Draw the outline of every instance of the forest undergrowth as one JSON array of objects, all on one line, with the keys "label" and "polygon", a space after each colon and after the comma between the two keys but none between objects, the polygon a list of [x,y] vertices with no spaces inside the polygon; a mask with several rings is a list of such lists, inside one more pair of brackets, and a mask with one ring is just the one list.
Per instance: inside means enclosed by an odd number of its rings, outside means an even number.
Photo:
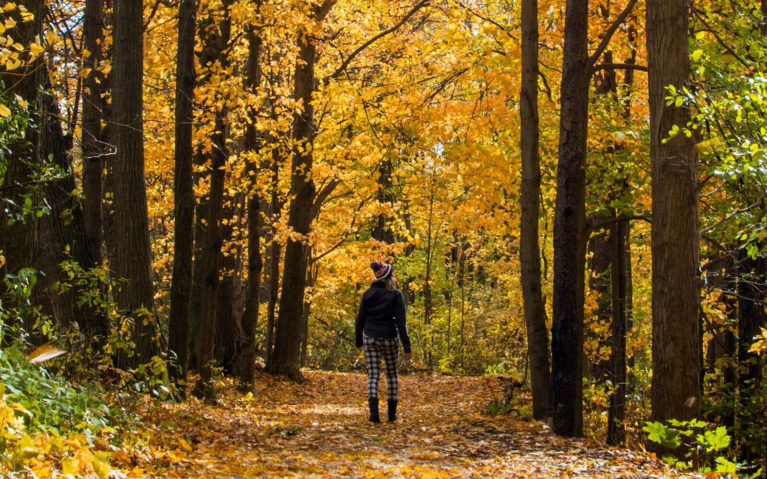
[{"label": "forest undergrowth", "polygon": [[125,471],[125,477],[189,478],[200,477],[345,477],[388,478],[524,477],[529,478],[560,477],[608,478],[699,477],[679,474],[647,453],[600,446],[585,440],[564,439],[551,434],[546,425],[511,413],[489,414],[487,405],[502,398],[503,386],[497,377],[403,376],[400,381],[400,416],[395,423],[372,424],[367,421],[366,377],[362,374],[309,371],[305,383],[297,384],[258,372],[255,394],[239,394],[232,384],[223,383],[217,404],[211,405],[192,399],[182,403],[148,401],[141,414],[144,444],[113,453],[113,465]]}]

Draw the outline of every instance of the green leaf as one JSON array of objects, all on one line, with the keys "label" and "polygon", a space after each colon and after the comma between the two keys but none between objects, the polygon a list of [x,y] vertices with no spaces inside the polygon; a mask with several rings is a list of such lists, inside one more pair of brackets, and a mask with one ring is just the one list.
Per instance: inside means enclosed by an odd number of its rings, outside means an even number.
[{"label": "green leaf", "polygon": [[702,443],[705,446],[707,452],[718,451],[727,448],[730,443],[730,437],[725,426],[719,426],[715,431],[705,431]]},{"label": "green leaf", "polygon": [[737,465],[723,457],[716,457],[716,472],[723,474],[728,474],[735,475],[737,472]]}]

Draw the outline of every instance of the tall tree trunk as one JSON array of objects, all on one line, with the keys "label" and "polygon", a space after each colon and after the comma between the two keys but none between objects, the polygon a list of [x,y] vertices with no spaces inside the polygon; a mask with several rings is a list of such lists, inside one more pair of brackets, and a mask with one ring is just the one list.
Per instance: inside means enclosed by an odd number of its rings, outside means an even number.
[{"label": "tall tree trunk", "polygon": [[102,238],[101,234],[102,200],[103,181],[102,176],[103,158],[107,151],[104,147],[104,138],[101,125],[104,118],[102,114],[102,97],[105,92],[103,75],[100,69],[103,58],[102,45],[104,37],[104,23],[103,0],[86,0],[83,31],[84,45],[88,53],[83,62],[83,67],[88,73],[84,80],[82,125],[81,129],[83,166],[83,213],[84,225],[90,250],[95,264],[101,264],[101,248]]},{"label": "tall tree trunk", "polygon": [[527,333],[527,350],[530,363],[531,385],[533,400],[533,417],[537,419],[548,417],[550,403],[549,394],[550,381],[548,331],[546,327],[545,306],[542,296],[539,238],[539,201],[541,177],[539,159],[538,70],[538,21],[537,0],[523,0],[521,7],[521,21],[522,35],[521,39],[522,61],[520,103],[520,124],[522,171],[520,241],[521,278],[525,321]]},{"label": "tall tree trunk", "polygon": [[[240,354],[239,371],[240,388],[244,390],[251,390],[254,384],[255,366],[257,352],[256,335],[260,303],[261,278],[263,263],[260,240],[263,233],[262,206],[261,196],[254,184],[247,199],[248,243],[248,286],[244,313],[242,319],[242,331],[239,350]],[[254,93],[260,84],[260,66],[262,46],[260,32],[251,26],[247,33],[249,48],[249,53],[247,65],[246,86]],[[255,110],[246,130],[246,149],[257,154],[259,147],[259,133],[255,130]],[[254,172],[258,175],[258,169],[254,165],[250,165]],[[260,8],[260,0],[256,5],[256,13]]]},{"label": "tall tree trunk", "polygon": [[267,253],[265,286],[267,291],[267,319],[265,339],[263,354],[268,369],[271,359],[271,354],[274,344],[274,334],[280,283],[281,244],[276,240],[276,225],[283,203],[279,195],[279,159],[278,150],[274,150],[271,159],[271,197],[267,207],[270,223],[267,233],[266,243],[268,244]]},{"label": "tall tree trunk", "polygon": [[[66,291],[52,293],[49,289],[59,281],[70,281],[59,265],[64,261],[73,260],[86,270],[95,266],[83,223],[81,205],[72,193],[77,188],[67,149],[71,146],[66,140],[62,130],[58,105],[50,83],[44,55],[40,55],[33,61],[11,72],[0,68],[0,75],[6,88],[5,92],[9,97],[17,96],[29,104],[30,125],[21,140],[4,146],[10,150],[4,182],[10,200],[0,213],[0,247],[6,259],[5,272],[16,274],[21,268],[31,267],[38,271],[37,282],[33,292],[33,302],[41,306],[42,312],[54,318],[59,326],[66,328],[77,324],[90,341],[106,334],[107,329],[102,317],[89,305],[80,306],[77,301],[84,290],[77,285]],[[44,2],[36,0],[27,0],[21,3],[34,17],[32,21],[25,22],[14,12],[8,14],[8,21],[17,21],[16,26],[6,34],[15,42],[25,46],[43,36]],[[13,210],[14,205],[23,205],[28,194],[36,207],[38,201],[45,200],[52,210],[38,220],[31,212],[22,220],[9,221],[6,211],[12,215],[24,212]],[[39,185],[28,186],[23,184],[35,180],[36,169],[45,170],[49,166],[57,168],[64,173],[62,177]],[[3,283],[0,287],[0,293],[6,287]]]},{"label": "tall tree trunk", "polygon": [[[613,224],[611,228],[611,287],[613,324],[611,329],[612,341],[610,364],[614,389],[611,395],[608,413],[607,443],[611,445],[621,445],[625,440],[625,421],[626,396],[629,386],[627,367],[627,335],[632,326],[631,316],[632,300],[630,242],[630,220],[624,219]],[[625,97],[621,105],[623,118],[629,120],[631,115],[631,105],[630,100],[634,77],[634,69],[628,68],[625,73],[621,88]],[[636,60],[635,28],[632,22],[628,28],[628,39],[632,48],[625,64],[634,65]],[[625,195],[629,187],[628,180],[625,176],[619,180],[619,195]],[[618,90],[614,76],[610,85],[617,95]],[[616,153],[625,147],[618,142],[615,146]],[[612,55],[604,61],[612,63]],[[617,211],[615,217],[623,212]]]},{"label": "tall tree trunk", "polygon": [[[597,308],[596,315],[596,321],[602,325],[610,323],[612,319],[611,298],[610,263],[611,259],[609,230],[600,229],[589,238],[588,247],[590,255],[588,260],[589,276],[589,287],[592,293],[596,293]],[[597,382],[602,384],[610,378],[609,358],[601,357],[603,347],[609,347],[610,338],[600,333],[603,327],[598,327],[595,335],[591,329],[584,332],[584,336],[594,334],[588,341],[595,341],[598,345],[600,357],[597,357],[590,365],[590,376]],[[610,216],[604,213],[592,216],[592,221],[597,222],[609,220]]]},{"label": "tall tree trunk", "polygon": [[189,310],[191,294],[193,249],[194,237],[193,230],[195,203],[193,175],[193,103],[195,77],[194,58],[196,11],[196,0],[181,0],[179,11],[179,36],[178,40],[175,109],[176,119],[175,134],[174,208],[175,214],[173,271],[170,298],[169,329],[169,350],[175,353],[176,359],[171,369],[171,375],[179,384],[179,390],[183,392],[183,380],[188,367],[189,345]]},{"label": "tall tree trunk", "polygon": [[[193,228],[193,256],[189,324],[189,368],[196,370],[198,366],[200,339],[200,329],[202,313],[202,300],[204,284],[204,274],[205,244],[208,229],[206,224],[208,217],[209,191],[199,198],[195,198],[195,208]],[[199,150],[195,152],[193,162],[195,166],[202,168],[205,163],[205,156]],[[193,183],[196,184],[211,173],[207,169],[197,172],[193,171]]]},{"label": "tall tree trunk", "polygon": [[280,276],[281,245],[273,238],[269,246],[268,263],[268,291],[267,314],[267,320],[264,349],[263,347],[263,354],[266,359],[268,368],[274,345],[274,335],[276,323],[277,309],[279,298]]},{"label": "tall tree trunk", "polygon": [[220,270],[222,265],[222,257],[221,252],[222,244],[221,229],[225,176],[225,166],[227,157],[225,132],[226,126],[225,112],[217,111],[215,122],[215,133],[212,139],[214,146],[211,155],[211,172],[210,191],[207,210],[207,233],[204,240],[204,249],[201,254],[201,262],[203,285],[202,290],[197,363],[200,379],[195,389],[195,394],[209,399],[213,397],[212,378],[212,363],[214,359],[216,335],[216,319]]},{"label": "tall tree trunk", "polygon": [[114,30],[113,87],[114,137],[116,153],[113,169],[114,179],[114,206],[115,246],[113,270],[118,280],[126,280],[118,286],[116,296],[118,308],[122,315],[133,318],[132,340],[136,343],[135,355],[127,358],[125,364],[132,366],[145,362],[158,353],[158,333],[155,322],[151,273],[151,254],[149,238],[147,201],[144,168],[143,121],[143,2],[139,0],[115,0],[114,15]]},{"label": "tall tree trunk", "polygon": [[[589,287],[597,296],[597,321],[603,324],[613,323],[615,319],[613,308],[611,266],[614,259],[612,228],[606,227],[595,232],[589,241],[588,247],[591,253],[588,265],[591,272],[589,276]],[[609,97],[617,95],[616,72],[612,69],[605,69],[595,76],[596,83],[595,94],[606,100],[609,106]],[[615,219],[616,213],[610,204],[616,198],[616,192],[612,184],[602,181],[602,186],[608,190],[606,195],[599,197],[601,212],[596,214],[591,220],[596,223]],[[599,357],[591,366],[591,375],[596,381],[603,383],[608,380],[612,380],[610,357],[604,358]],[[602,149],[603,159],[608,161],[615,157],[615,145],[610,142]],[[605,346],[612,351],[613,337],[597,336],[600,354]],[[604,20],[608,20],[610,13],[609,2],[598,7]],[[604,63],[613,63],[612,50],[604,53]]]},{"label": "tall tree trunk", "polygon": [[701,335],[699,317],[699,228],[697,198],[697,162],[693,139],[681,133],[666,141],[673,126],[685,128],[690,119],[690,110],[685,106],[666,105],[667,86],[672,85],[679,91],[689,83],[690,74],[688,48],[688,3],[684,0],[648,0],[646,10],[652,174],[652,389],[652,415],[654,420],[662,421],[673,418],[683,420],[694,418],[700,415]]},{"label": "tall tree trunk", "polygon": [[582,434],[583,295],[585,251],[585,162],[588,114],[589,66],[587,51],[588,17],[588,0],[567,0],[565,19],[565,44],[564,42],[559,153],[554,232],[554,280],[552,342],[551,407],[554,433],[565,436],[578,436]]},{"label": "tall tree trunk", "polygon": [[[436,185],[435,173],[431,173],[429,192],[428,224],[427,231],[426,260],[423,291],[424,303],[424,325],[427,326],[424,330],[425,337],[423,343],[424,360],[430,369],[432,366],[433,335],[429,326],[431,326],[433,305],[432,300],[431,275],[433,267],[433,252],[435,248],[436,238],[436,233],[433,237],[435,191]],[[431,346],[428,341],[431,335],[432,343]]]},{"label": "tall tree trunk", "polygon": [[624,242],[627,238],[625,229],[629,226],[627,221],[617,221],[612,225],[610,233],[611,269],[611,296],[612,300],[611,353],[610,363],[611,369],[611,378],[614,390],[610,396],[610,403],[608,411],[607,443],[611,445],[621,445],[625,439],[625,419],[626,375],[626,306],[625,299],[627,295],[626,273],[625,269],[626,265],[625,255],[626,249]]},{"label": "tall tree trunk", "polygon": [[280,259],[282,255],[282,245],[277,241],[275,229],[275,224],[281,207],[279,198],[278,187],[279,164],[274,160],[272,175],[273,179],[272,186],[272,197],[270,203],[269,209],[271,216],[271,225],[269,229],[269,241],[267,267],[268,276],[267,280],[268,294],[266,309],[266,334],[263,354],[267,361],[266,366],[269,367],[274,346],[274,331],[277,321],[277,306],[280,295]]},{"label": "tall tree trunk", "polygon": [[[242,297],[238,296],[237,285],[238,281],[236,272],[239,261],[237,255],[231,252],[222,255],[220,266],[220,278],[217,290],[215,321],[215,335],[214,358],[217,365],[222,368],[224,373],[228,375],[238,374],[238,363],[239,354],[238,350],[241,339]],[[232,217],[233,208],[225,207],[222,214],[221,245],[229,245],[232,240],[232,228],[230,224],[226,224]],[[226,199],[231,202],[231,197]]]},{"label": "tall tree trunk", "polygon": [[[228,153],[226,142],[227,132],[227,111],[222,104],[215,113],[215,128],[211,140],[213,144],[210,155],[210,188],[207,207],[207,233],[204,240],[204,249],[201,254],[201,273],[203,281],[197,364],[200,375],[200,379],[195,388],[195,394],[209,399],[213,398],[214,393],[211,381],[213,372],[212,367],[215,351],[218,299],[220,283],[219,278],[223,260],[221,251],[223,241],[222,224],[225,183],[225,169]],[[212,56],[211,60],[218,63],[223,70],[228,66],[228,49],[231,32],[231,19],[229,12],[230,0],[222,2],[222,18],[217,25],[204,33],[203,41]]]},{"label": "tall tree trunk", "polygon": [[754,338],[765,324],[765,316],[764,303],[767,274],[767,263],[764,257],[750,258],[745,248],[741,248],[739,258],[739,271],[737,287],[738,300],[737,381],[737,401],[740,405],[736,430],[736,442],[743,445],[739,458],[752,462],[759,458],[760,448],[755,448],[747,438],[759,428],[758,424],[765,420],[759,417],[759,391],[761,391],[761,379],[762,367],[757,353],[748,353]]},{"label": "tall tree trunk", "polygon": [[[626,249],[623,254],[624,268],[625,297],[623,299],[625,311],[626,323],[625,330],[627,335],[633,330],[633,283],[631,249],[631,220],[625,219],[625,226],[622,230],[625,236],[623,243]],[[630,68],[625,71],[622,89],[624,98],[623,105],[623,114],[625,119],[631,119],[631,94],[634,83],[634,70]],[[629,58],[625,61],[628,65],[636,65],[636,28],[633,22],[635,18],[632,13],[632,21],[628,26],[627,39],[631,46]],[[626,353],[627,357],[626,363],[629,371],[634,371],[634,356]],[[632,375],[627,371],[627,392],[632,392],[634,383]],[[623,184],[624,192],[629,187],[627,178],[624,178]]]},{"label": "tall tree trunk", "polygon": [[[305,30],[299,33],[298,45],[299,51],[294,77],[295,86],[294,99],[301,102],[302,108],[295,114],[293,128],[294,149],[291,170],[290,206],[287,224],[296,235],[290,236],[286,245],[281,295],[275,333],[275,344],[268,369],[270,373],[284,375],[295,380],[303,380],[300,370],[300,357],[301,333],[304,329],[303,305],[306,282],[308,247],[306,243],[312,220],[312,212],[316,195],[316,190],[312,175],[313,154],[312,147],[316,131],[312,98],[315,83],[316,39]],[[310,22],[321,22],[333,4],[333,0],[325,0],[322,4],[315,6],[310,17]]]},{"label": "tall tree trunk", "polygon": [[761,33],[763,36],[767,36],[767,0],[761,0],[761,8],[762,20],[760,24],[760,29]]},{"label": "tall tree trunk", "polygon": [[[104,36],[104,9],[103,0],[86,0],[83,33],[84,46],[89,52],[83,63],[83,68],[89,72],[84,80],[82,125],[81,126],[83,175],[82,181],[83,195],[83,226],[86,234],[87,248],[91,257],[91,266],[100,266],[102,262],[102,214],[104,157],[111,153],[107,143],[106,131],[101,125],[107,121],[104,105],[107,88],[105,78],[101,70],[104,54],[102,47]],[[99,342],[105,341],[111,330],[105,312],[100,312],[94,316],[95,323],[89,329],[88,334]],[[102,294],[106,294],[106,286],[101,288]]]}]

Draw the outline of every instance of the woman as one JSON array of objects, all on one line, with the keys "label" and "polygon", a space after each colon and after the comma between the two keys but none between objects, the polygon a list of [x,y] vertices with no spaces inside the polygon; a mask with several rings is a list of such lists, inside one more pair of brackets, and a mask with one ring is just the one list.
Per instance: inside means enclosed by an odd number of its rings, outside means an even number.
[{"label": "woman", "polygon": [[376,279],[363,294],[355,324],[355,336],[357,349],[364,350],[369,378],[368,391],[370,414],[369,420],[375,423],[380,423],[378,404],[378,385],[380,374],[380,360],[384,358],[388,389],[387,393],[388,417],[389,421],[396,420],[397,397],[398,389],[397,367],[399,348],[397,337],[397,332],[404,348],[404,361],[411,359],[411,348],[406,326],[406,312],[403,294],[396,287],[393,276],[393,266],[387,263],[372,262],[371,267],[374,272]]}]

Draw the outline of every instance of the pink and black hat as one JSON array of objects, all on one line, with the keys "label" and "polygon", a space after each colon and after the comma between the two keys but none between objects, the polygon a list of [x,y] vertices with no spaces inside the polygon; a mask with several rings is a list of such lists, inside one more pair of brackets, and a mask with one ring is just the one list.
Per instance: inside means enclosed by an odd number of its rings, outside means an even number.
[{"label": "pink and black hat", "polygon": [[371,262],[370,266],[373,270],[376,278],[376,280],[382,280],[391,277],[393,270],[393,266],[387,263]]}]

